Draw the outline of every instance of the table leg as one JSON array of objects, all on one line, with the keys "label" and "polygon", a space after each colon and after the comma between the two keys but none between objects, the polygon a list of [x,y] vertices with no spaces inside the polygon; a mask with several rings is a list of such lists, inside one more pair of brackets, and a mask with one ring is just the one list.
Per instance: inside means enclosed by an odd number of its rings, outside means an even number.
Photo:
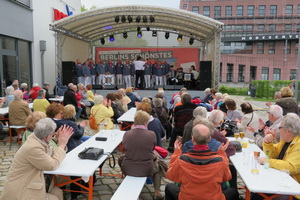
[{"label": "table leg", "polygon": [[250,200],[250,192],[246,186],[246,194],[245,198],[247,198],[244,200]]},{"label": "table leg", "polygon": [[93,176],[90,176],[89,184],[88,193],[88,199],[91,200],[93,199]]}]

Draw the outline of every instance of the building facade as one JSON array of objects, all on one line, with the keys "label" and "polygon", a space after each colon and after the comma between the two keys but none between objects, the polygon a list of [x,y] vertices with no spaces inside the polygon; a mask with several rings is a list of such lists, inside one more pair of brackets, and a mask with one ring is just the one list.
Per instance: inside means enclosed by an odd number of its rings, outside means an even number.
[{"label": "building facade", "polygon": [[[43,84],[41,82],[49,82],[53,87],[56,83],[56,74],[55,70],[56,62],[56,45],[54,32],[49,29],[49,25],[58,20],[71,14],[79,14],[81,11],[81,0],[59,0],[43,1],[21,0],[1,0],[0,13],[0,77],[1,81],[0,88],[0,96],[5,95],[4,88],[10,85],[15,78],[21,83],[26,82],[30,88],[33,83]],[[62,44],[62,61],[75,61],[77,58],[84,59],[88,58],[88,45],[81,41],[67,37],[61,38]],[[41,49],[40,45],[42,40],[45,44]]]},{"label": "building facade", "polygon": [[241,0],[237,1],[231,0],[180,0],[180,8],[219,20],[224,23],[224,29],[222,35],[221,51],[220,82],[228,84],[244,83],[253,80],[291,80],[296,78],[296,74],[299,34],[300,28],[300,0],[267,0],[263,1],[259,0]]}]

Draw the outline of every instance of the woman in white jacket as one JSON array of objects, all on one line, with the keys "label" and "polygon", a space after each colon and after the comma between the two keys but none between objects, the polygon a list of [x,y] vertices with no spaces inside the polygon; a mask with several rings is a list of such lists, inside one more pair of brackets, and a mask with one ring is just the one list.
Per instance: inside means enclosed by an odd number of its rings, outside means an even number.
[{"label": "woman in white jacket", "polygon": [[244,115],[243,116],[240,123],[239,122],[238,127],[241,131],[245,132],[245,137],[252,139],[254,139],[253,132],[249,131],[246,127],[252,126],[255,130],[255,132],[257,132],[259,128],[259,118],[254,112],[251,104],[247,102],[241,104],[241,109]]}]

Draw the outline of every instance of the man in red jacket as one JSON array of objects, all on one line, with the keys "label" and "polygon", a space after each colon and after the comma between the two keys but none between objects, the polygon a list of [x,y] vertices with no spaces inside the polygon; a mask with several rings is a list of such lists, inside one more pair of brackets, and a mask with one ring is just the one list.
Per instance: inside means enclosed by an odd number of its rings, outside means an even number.
[{"label": "man in red jacket", "polygon": [[182,155],[181,150],[181,143],[177,140],[174,145],[175,151],[172,156],[166,176],[169,179],[180,184],[180,188],[174,184],[167,184],[165,191],[165,199],[168,200],[197,200],[201,199],[206,200],[229,200],[227,199],[237,200],[240,198],[236,189],[232,188],[222,191],[221,183],[230,180],[231,176],[228,159],[225,151],[229,144],[229,140],[225,145],[221,144],[218,152],[210,151],[207,144],[210,141],[213,130],[202,124],[197,124],[192,131],[192,140],[194,145],[194,149]]}]

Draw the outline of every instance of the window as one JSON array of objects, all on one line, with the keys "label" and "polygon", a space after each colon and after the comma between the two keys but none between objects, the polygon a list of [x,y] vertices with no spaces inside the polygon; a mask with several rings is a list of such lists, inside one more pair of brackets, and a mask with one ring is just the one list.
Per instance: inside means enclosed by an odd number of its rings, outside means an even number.
[{"label": "window", "polygon": [[224,54],[252,54],[253,52],[253,42],[249,42],[251,41],[247,42],[224,42],[222,46],[221,47],[221,53]]},{"label": "window", "polygon": [[286,13],[284,14],[289,15],[293,15],[293,5],[286,5]]},{"label": "window", "polygon": [[253,30],[253,27],[255,26],[251,25],[246,25],[246,30]]},{"label": "window", "polygon": [[225,15],[227,17],[231,17],[232,15],[232,6],[226,6],[225,9],[226,9],[225,12],[226,10]]},{"label": "window", "polygon": [[286,24],[285,26],[285,30],[290,31],[292,30],[292,24]]},{"label": "window", "polygon": [[244,82],[244,75],[245,65],[239,65],[238,74],[238,82]]},{"label": "window", "polygon": [[297,24],[296,27],[296,31],[299,32],[300,30],[300,24]]},{"label": "window", "polygon": [[243,15],[243,6],[237,6],[236,9],[236,16],[238,17],[242,17]]},{"label": "window", "polygon": [[267,67],[262,67],[262,80],[269,80],[269,68]]},{"label": "window", "polygon": [[263,24],[259,24],[258,26],[258,30],[262,31],[265,30],[265,25]]},{"label": "window", "polygon": [[203,15],[209,17],[210,17],[210,7],[208,6],[204,6],[203,11]]},{"label": "window", "polygon": [[254,6],[253,5],[249,5],[248,8],[248,16],[254,16]]},{"label": "window", "polygon": [[296,69],[291,69],[290,72],[290,80],[296,79]]},{"label": "window", "polygon": [[269,26],[269,30],[272,31],[276,31],[276,25],[274,24],[270,24]]},{"label": "window", "polygon": [[250,80],[256,80],[256,76],[257,68],[256,66],[250,66]]},{"label": "window", "polygon": [[19,64],[19,73],[20,77],[19,80],[21,83],[24,82],[31,83],[31,72],[30,55],[30,48],[31,44],[28,42],[23,41],[19,40],[18,42],[18,46]]},{"label": "window", "polygon": [[273,79],[274,81],[279,80],[281,80],[281,69],[277,68],[274,68],[273,71]]},{"label": "window", "polygon": [[233,80],[233,64],[227,64],[227,68],[226,81],[228,82],[232,82]]},{"label": "window", "polygon": [[214,18],[218,18],[221,17],[221,7],[219,6],[215,6],[214,9]]},{"label": "window", "polygon": [[197,6],[193,6],[192,8],[192,12],[199,14],[199,7]]},{"label": "window", "polygon": [[290,54],[291,52],[291,41],[287,41],[284,46],[284,50],[285,54]]},{"label": "window", "polygon": [[270,8],[270,15],[272,16],[276,16],[277,14],[277,6],[275,5],[271,5]]},{"label": "window", "polygon": [[220,63],[220,67],[219,76],[219,82],[222,82],[222,63]]},{"label": "window", "polygon": [[271,54],[275,54],[275,41],[269,41],[268,44],[268,53]]},{"label": "window", "polygon": [[187,4],[183,4],[183,9],[187,9]]},{"label": "window", "polygon": [[300,5],[298,5],[297,10],[297,15],[300,15]]},{"label": "window", "polygon": [[260,5],[259,8],[259,16],[265,16],[266,12],[266,6],[264,5]]},{"label": "window", "polygon": [[3,37],[2,40],[2,48],[7,50],[11,50],[15,51],[16,49],[16,40],[12,38],[7,37]]},{"label": "window", "polygon": [[257,45],[257,54],[264,54],[264,42],[258,42]]}]

